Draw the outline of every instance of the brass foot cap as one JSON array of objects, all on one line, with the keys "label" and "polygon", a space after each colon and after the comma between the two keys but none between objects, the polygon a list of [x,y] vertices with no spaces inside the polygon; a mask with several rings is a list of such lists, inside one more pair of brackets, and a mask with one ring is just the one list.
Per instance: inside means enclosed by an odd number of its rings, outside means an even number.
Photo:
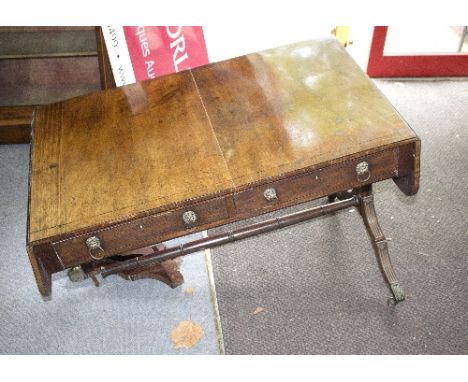
[{"label": "brass foot cap", "polygon": [[83,270],[81,266],[75,266],[68,271],[68,275],[69,279],[73,282],[79,282],[85,280],[87,277],[86,273]]},{"label": "brass foot cap", "polygon": [[400,302],[404,300],[405,300],[405,295],[402,288],[401,287],[398,282],[393,282],[395,283],[391,283],[390,286],[391,289],[396,303]]}]

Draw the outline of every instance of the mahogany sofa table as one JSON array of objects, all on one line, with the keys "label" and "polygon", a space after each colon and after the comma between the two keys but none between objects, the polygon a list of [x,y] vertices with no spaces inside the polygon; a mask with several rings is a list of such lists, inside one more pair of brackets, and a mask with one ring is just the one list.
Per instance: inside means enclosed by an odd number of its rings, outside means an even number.
[{"label": "mahogany sofa table", "polygon": [[[265,232],[353,206],[358,207],[372,241],[381,269],[397,303],[405,298],[390,261],[386,240],[378,224],[371,187],[373,183],[391,178],[405,195],[415,194],[418,190],[420,141],[412,130],[336,40],[330,38],[300,43],[248,55],[120,88],[103,91],[38,108],[34,116],[31,157],[27,249],[39,290],[43,296],[51,295],[51,274],[68,269],[71,280],[80,280],[90,275],[97,285],[99,276],[117,274],[130,280],[146,277],[156,278],[174,287],[184,282],[174,258],[196,251]],[[316,199],[328,196],[328,202],[319,206],[172,248],[158,244],[169,239]]]}]

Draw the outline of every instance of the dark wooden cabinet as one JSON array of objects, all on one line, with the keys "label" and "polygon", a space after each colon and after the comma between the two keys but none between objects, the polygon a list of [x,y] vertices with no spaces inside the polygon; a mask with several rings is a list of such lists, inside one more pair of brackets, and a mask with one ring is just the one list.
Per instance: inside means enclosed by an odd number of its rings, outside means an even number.
[{"label": "dark wooden cabinet", "polygon": [[110,72],[104,67],[107,63],[99,28],[90,27],[0,27],[0,143],[27,143],[30,139],[30,129],[32,117],[35,106],[56,102],[95,91],[112,86],[112,78],[105,74]]}]

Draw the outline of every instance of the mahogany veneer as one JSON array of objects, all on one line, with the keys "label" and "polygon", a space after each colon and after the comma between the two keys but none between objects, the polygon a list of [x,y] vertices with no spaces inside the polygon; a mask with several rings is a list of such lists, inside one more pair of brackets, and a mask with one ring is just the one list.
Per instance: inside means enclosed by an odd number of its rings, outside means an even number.
[{"label": "mahogany veneer", "polygon": [[352,203],[359,207],[374,242],[378,258],[397,301],[404,298],[395,277],[388,270],[389,259],[385,241],[373,216],[371,184],[391,177],[405,194],[412,195],[418,190],[420,140],[392,106],[340,45],[332,38],[290,45],[221,62],[120,88],[103,91],[38,108],[35,113],[32,145],[27,248],[41,294],[48,296],[51,292],[50,274],[64,269],[83,265],[97,273],[122,266],[126,257],[142,248],[179,236],[326,196],[343,198],[343,190],[355,189]]}]

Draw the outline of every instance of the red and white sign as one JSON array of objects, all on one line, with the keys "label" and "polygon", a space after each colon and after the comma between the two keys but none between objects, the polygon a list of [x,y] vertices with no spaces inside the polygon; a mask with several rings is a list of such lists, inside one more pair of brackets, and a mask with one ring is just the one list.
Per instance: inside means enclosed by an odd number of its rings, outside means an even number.
[{"label": "red and white sign", "polygon": [[209,62],[202,28],[201,26],[136,26],[114,27],[102,27],[116,84],[118,86],[157,77],[207,64]]}]

